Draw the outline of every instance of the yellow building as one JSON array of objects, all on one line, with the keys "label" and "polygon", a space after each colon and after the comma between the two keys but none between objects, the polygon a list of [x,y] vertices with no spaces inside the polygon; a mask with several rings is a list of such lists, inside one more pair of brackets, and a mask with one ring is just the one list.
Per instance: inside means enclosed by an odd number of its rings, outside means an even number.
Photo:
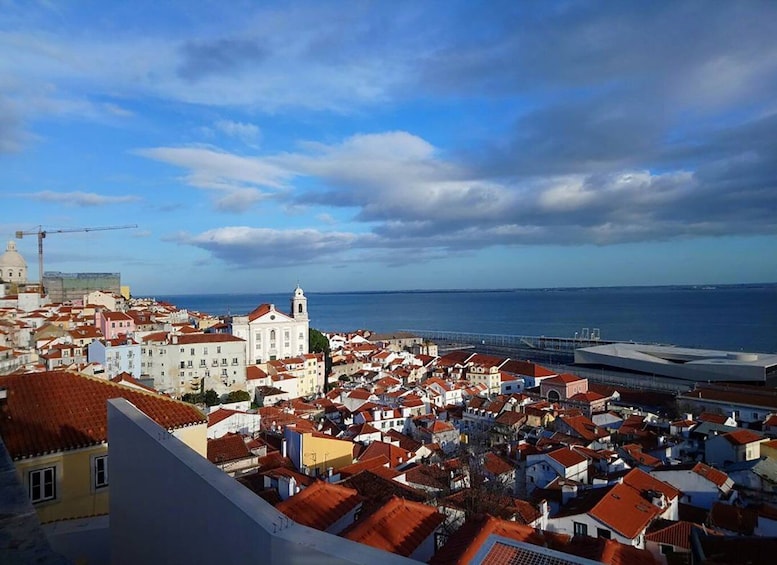
[{"label": "yellow building", "polygon": [[205,457],[207,449],[207,422],[203,414],[193,406],[155,393],[127,387],[105,380],[63,371],[0,376],[0,434],[13,460],[18,474],[42,522],[104,515],[108,513],[109,482],[109,451],[107,441],[107,399],[120,397],[125,398],[165,429]]},{"label": "yellow building", "polygon": [[330,467],[335,473],[341,468],[353,463],[353,442],[339,439],[317,432],[304,432],[296,430],[291,426],[287,426],[284,433],[284,438],[287,443],[288,456],[299,470],[305,470],[308,474],[318,476],[325,475]]}]

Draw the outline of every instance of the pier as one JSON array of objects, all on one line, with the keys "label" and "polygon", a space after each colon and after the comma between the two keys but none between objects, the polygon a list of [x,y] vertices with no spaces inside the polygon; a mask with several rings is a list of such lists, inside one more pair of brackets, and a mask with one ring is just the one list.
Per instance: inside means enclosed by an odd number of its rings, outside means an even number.
[{"label": "pier", "polygon": [[599,329],[595,328],[591,329],[583,328],[581,332],[576,332],[574,337],[534,336],[459,332],[451,331],[407,329],[401,331],[406,331],[439,344],[446,343],[476,347],[484,346],[510,349],[565,353],[573,354],[575,349],[579,348],[618,343],[635,343],[623,341],[605,340],[601,339]]}]

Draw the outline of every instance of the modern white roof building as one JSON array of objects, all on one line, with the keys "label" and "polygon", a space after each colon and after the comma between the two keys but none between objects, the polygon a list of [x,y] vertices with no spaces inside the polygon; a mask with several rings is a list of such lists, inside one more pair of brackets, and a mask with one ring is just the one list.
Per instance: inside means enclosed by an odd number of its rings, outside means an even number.
[{"label": "modern white roof building", "polygon": [[766,384],[777,379],[777,354],[752,353],[697,349],[660,345],[619,343],[576,349],[575,354],[575,364],[590,365],[698,382],[733,382]]}]

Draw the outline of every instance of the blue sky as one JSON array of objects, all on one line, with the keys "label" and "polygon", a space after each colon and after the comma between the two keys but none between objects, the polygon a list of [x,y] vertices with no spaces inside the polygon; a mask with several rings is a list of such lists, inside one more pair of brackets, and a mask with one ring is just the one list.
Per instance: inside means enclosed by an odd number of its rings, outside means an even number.
[{"label": "blue sky", "polygon": [[[15,231],[137,224],[138,229],[52,235],[46,239],[46,271],[119,271],[136,294],[287,291],[299,281],[307,291],[777,282],[777,64],[777,4],[770,2],[216,2],[0,2],[0,225],[9,240]],[[37,278],[34,237],[17,242]]]}]

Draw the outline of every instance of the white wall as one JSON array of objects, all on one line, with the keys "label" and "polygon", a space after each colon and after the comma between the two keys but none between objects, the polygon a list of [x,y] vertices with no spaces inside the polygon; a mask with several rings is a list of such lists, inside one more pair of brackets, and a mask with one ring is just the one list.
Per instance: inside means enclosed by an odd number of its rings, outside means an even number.
[{"label": "white wall", "polygon": [[267,564],[317,563],[321,564],[414,563],[407,559],[297,524],[214,466],[149,419],[123,398],[108,401],[109,439],[111,458],[110,540],[113,565],[145,563],[238,563],[261,562]]}]

